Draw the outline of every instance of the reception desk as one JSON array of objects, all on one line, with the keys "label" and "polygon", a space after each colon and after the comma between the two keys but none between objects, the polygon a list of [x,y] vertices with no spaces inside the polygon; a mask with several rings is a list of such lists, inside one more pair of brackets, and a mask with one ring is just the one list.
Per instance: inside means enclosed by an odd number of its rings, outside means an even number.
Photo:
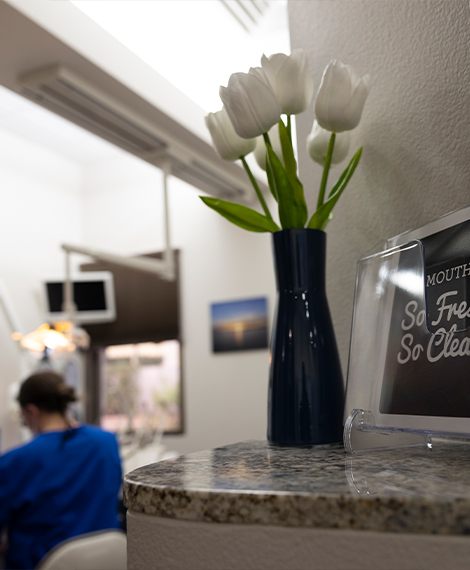
[{"label": "reception desk", "polygon": [[248,441],[183,456],[137,469],[125,477],[125,501],[128,508],[128,538],[129,570],[356,570],[403,570],[470,569],[470,449],[463,445],[441,446],[431,450],[414,448],[347,456],[340,447],[303,448],[273,447],[266,442]]}]

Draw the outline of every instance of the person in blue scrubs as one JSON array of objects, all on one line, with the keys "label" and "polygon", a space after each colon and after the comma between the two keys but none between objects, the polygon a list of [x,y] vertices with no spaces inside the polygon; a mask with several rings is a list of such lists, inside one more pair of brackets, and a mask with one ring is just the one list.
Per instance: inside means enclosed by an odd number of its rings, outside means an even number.
[{"label": "person in blue scrubs", "polygon": [[33,440],[0,456],[0,531],[6,531],[7,539],[5,557],[6,568],[10,570],[23,569],[34,569],[49,550],[64,540],[89,532],[120,528],[118,508],[122,474],[118,446],[115,436],[96,427],[85,425],[71,425],[67,417],[67,405],[76,400],[73,388],[67,385],[61,376],[53,372],[40,372],[31,376],[21,384],[18,398],[24,423],[31,429],[35,436]]}]

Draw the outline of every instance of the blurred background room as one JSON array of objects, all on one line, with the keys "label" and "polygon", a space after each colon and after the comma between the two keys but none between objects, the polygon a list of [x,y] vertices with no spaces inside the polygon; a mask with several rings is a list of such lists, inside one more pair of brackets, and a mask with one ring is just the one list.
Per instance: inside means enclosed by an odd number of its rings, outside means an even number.
[{"label": "blurred background room", "polygon": [[[28,436],[21,428],[14,398],[20,380],[39,368],[50,367],[65,374],[81,395],[76,417],[119,433],[127,470],[170,454],[197,450],[243,438],[264,438],[265,419],[260,412],[267,393],[268,349],[213,353],[211,334],[211,304],[246,298],[266,297],[270,320],[274,289],[269,237],[241,233],[201,205],[198,195],[208,192],[225,198],[232,192],[248,193],[241,168],[225,180],[220,177],[225,166],[210,148],[203,115],[220,106],[217,87],[227,81],[230,69],[247,67],[263,52],[289,51],[286,1],[247,2],[249,13],[235,2],[194,1],[110,1],[32,2],[17,0],[1,2],[0,127],[0,180],[6,206],[0,210],[2,244],[0,336],[1,347],[0,452],[5,452]],[[77,294],[90,295],[72,319],[90,336],[88,346],[56,346],[52,339],[26,343],[26,336],[42,324],[53,326],[61,318],[66,257],[61,244],[71,244],[120,256],[161,255],[167,244],[175,253],[175,280],[76,253],[70,254],[71,276]],[[99,126],[94,123],[96,108],[82,109],[83,101],[53,103],[21,79],[60,62],[80,79],[94,77],[95,83],[85,85],[121,108],[120,116],[109,112]],[[138,140],[131,126],[123,135],[122,124],[137,114],[140,105],[151,128],[162,133],[160,155]],[[163,171],[169,163],[167,215],[165,211]],[[101,272],[91,289],[84,280],[88,271]],[[95,315],[82,308],[95,303]],[[230,416],[220,402],[230,402]],[[166,164],[165,147],[173,146]],[[115,305],[114,315],[108,312],[110,302]],[[174,158],[188,152],[179,163]],[[189,162],[197,165],[188,173]]]}]

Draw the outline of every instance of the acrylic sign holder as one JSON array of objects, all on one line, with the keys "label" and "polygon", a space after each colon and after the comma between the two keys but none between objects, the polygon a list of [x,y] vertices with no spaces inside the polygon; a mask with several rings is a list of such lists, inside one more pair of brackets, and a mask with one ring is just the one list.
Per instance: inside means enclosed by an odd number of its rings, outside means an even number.
[{"label": "acrylic sign holder", "polygon": [[[470,281],[470,207],[446,216],[424,227],[388,241],[395,246],[360,260],[358,264],[348,372],[344,445],[347,453],[415,446],[429,450],[438,440],[470,443],[470,407],[468,414],[452,407],[453,389],[446,383],[440,397],[441,383],[450,378],[463,378],[470,362],[470,339],[465,338],[470,326],[470,310],[462,317],[470,301],[466,288]],[[449,309],[455,299],[456,310]],[[455,399],[461,399],[457,390]],[[446,281],[445,275],[454,277]]]}]

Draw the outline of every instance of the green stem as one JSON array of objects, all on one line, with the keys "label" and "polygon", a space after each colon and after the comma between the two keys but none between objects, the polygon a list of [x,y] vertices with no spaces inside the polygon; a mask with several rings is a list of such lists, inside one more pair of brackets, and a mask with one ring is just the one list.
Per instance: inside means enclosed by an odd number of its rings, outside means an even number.
[{"label": "green stem", "polygon": [[257,195],[258,199],[267,218],[273,221],[273,219],[266,202],[263,196],[260,188],[249,166],[244,157],[239,157],[254,189]]},{"label": "green stem", "polygon": [[328,178],[330,168],[333,154],[336,135],[333,131],[331,134],[325,159],[321,183],[317,203],[317,210],[324,203],[324,199]]},{"label": "green stem", "polygon": [[287,115],[287,128],[289,136],[291,142],[292,144],[292,138],[291,121],[291,114]]},{"label": "green stem", "polygon": [[272,148],[272,145],[268,133],[263,133],[263,137],[266,147],[268,147],[268,146]]}]

